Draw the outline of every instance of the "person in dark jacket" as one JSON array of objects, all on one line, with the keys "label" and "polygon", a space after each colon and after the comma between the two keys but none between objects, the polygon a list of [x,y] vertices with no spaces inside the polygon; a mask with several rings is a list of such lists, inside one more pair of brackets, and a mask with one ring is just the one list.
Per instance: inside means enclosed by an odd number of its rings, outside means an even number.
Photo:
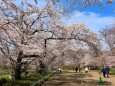
[{"label": "person in dark jacket", "polygon": [[107,77],[109,77],[110,67],[108,65],[106,68],[106,73]]},{"label": "person in dark jacket", "polygon": [[78,67],[77,65],[75,69],[76,71],[77,73],[78,71]]},{"label": "person in dark jacket", "polygon": [[106,68],[107,67],[103,66],[101,72],[102,70],[103,76],[105,79],[106,77]]}]

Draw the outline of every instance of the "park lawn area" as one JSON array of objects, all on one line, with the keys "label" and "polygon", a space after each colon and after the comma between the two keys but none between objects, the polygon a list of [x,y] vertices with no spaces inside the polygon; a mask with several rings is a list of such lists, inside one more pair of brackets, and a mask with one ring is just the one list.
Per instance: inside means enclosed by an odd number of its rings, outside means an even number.
[{"label": "park lawn area", "polygon": [[[31,86],[29,85],[35,86],[38,84],[41,84],[41,82],[38,82],[39,80],[42,81],[44,80],[44,77],[48,77],[47,78],[52,75],[52,72],[48,71],[49,72],[44,72],[42,75],[38,73],[34,72],[31,72],[27,75],[29,76],[25,76],[23,72],[21,76],[22,77],[21,80],[16,80],[10,79],[8,78],[9,74],[4,74],[0,75],[0,78],[4,78],[8,81],[2,86]],[[34,84],[35,82],[36,84]],[[36,83],[36,82],[37,82],[38,83]],[[33,84],[34,85],[32,85],[32,84]]]},{"label": "park lawn area", "polygon": [[10,73],[11,69],[1,69],[0,67],[0,76],[2,74],[6,74]]},{"label": "park lawn area", "polygon": [[75,70],[69,69],[64,69],[61,71],[66,72],[77,72]]},{"label": "park lawn area", "polygon": [[112,75],[115,75],[115,68],[112,68],[110,71],[111,76]]}]

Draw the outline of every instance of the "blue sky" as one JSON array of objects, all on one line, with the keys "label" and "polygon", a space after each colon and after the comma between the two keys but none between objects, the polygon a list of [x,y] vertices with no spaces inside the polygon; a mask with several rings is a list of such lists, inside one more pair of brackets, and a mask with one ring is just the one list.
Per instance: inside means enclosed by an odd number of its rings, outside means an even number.
[{"label": "blue sky", "polygon": [[[98,6],[95,6],[87,7],[78,11],[77,12],[76,8],[73,7],[71,10],[72,11],[71,16],[72,17],[68,17],[64,16],[63,22],[64,20],[65,24],[80,23],[84,23],[86,27],[90,29],[95,32],[97,32],[102,29],[108,26],[113,26],[111,25],[115,24],[115,0],[113,0],[113,4],[107,4],[102,6],[102,8]],[[39,1],[38,5],[41,7],[42,6],[44,6],[44,0],[37,0]],[[67,3],[65,3],[65,0],[61,0],[63,1],[63,6],[64,4],[66,8]],[[33,0],[28,0],[32,3],[33,3]],[[18,0],[18,4],[20,1],[22,0]],[[71,4],[68,5],[71,6]]]},{"label": "blue sky", "polygon": [[[115,22],[115,0],[113,0],[113,4],[106,4],[101,7],[99,6],[95,6],[87,7],[78,11],[77,11],[75,7],[74,9],[74,5],[73,7],[72,5],[71,12],[72,10],[71,17],[66,17],[66,15],[64,19],[63,19],[66,24],[79,23],[84,23],[86,27],[90,29],[95,32],[97,32],[104,28],[109,26],[113,26],[113,25]],[[67,0],[62,0],[63,5],[66,7],[67,5],[68,4],[64,2]],[[39,3],[42,7],[44,3],[43,0],[41,0],[41,2]],[[69,2],[69,7],[71,7],[71,5]],[[106,1],[108,0],[104,0],[102,1]]]},{"label": "blue sky", "polygon": [[115,0],[113,0],[113,4],[109,4],[103,5],[103,6],[102,8],[98,6],[95,6],[87,7],[79,11],[73,9],[72,11],[74,12],[72,13],[70,18],[66,18],[66,16],[64,20],[66,24],[79,23],[84,23],[86,27],[95,32],[97,32],[105,28],[105,27],[109,27],[114,25],[115,23]]}]

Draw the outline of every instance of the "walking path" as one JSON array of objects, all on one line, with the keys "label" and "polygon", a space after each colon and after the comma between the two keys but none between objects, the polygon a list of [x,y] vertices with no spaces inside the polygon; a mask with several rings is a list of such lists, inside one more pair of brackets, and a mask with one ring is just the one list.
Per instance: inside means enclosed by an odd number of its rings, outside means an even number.
[{"label": "walking path", "polygon": [[101,85],[98,83],[97,83],[99,76],[98,72],[90,72],[86,74],[82,73],[66,73],[56,74],[52,77],[46,82],[41,86],[115,86],[115,75],[112,75],[108,78],[104,78],[102,77],[104,81],[105,82]]}]

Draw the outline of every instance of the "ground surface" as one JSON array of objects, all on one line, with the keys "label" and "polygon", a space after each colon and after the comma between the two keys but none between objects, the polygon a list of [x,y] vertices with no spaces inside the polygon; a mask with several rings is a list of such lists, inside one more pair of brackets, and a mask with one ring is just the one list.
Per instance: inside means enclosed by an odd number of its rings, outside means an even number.
[{"label": "ground surface", "polygon": [[98,72],[90,72],[86,74],[82,73],[66,73],[56,74],[52,77],[46,82],[41,86],[115,86],[115,75],[111,75],[109,78],[103,78],[102,76],[102,78],[104,81],[104,83],[100,84],[97,82],[99,78],[99,76]]}]

